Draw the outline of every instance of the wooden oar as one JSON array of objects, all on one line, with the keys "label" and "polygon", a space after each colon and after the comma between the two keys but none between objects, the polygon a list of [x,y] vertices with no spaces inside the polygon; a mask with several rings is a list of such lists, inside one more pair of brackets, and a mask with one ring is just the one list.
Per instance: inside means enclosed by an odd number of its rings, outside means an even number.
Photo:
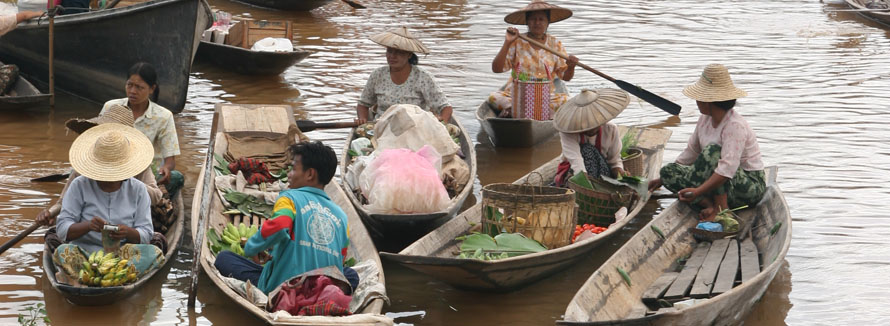
[{"label": "wooden oar", "polygon": [[350,6],[357,9],[364,9],[367,7],[355,1],[351,0],[341,0]]},{"label": "wooden oar", "polygon": [[55,101],[54,82],[54,17],[57,13],[57,9],[53,0],[47,0],[50,5],[48,10],[49,14],[48,37],[48,70],[49,76],[48,84],[50,96],[50,107],[54,108]]},{"label": "wooden oar", "polygon": [[66,174],[54,174],[41,177],[35,178],[30,179],[31,182],[54,182],[62,180],[68,178],[70,174],[68,173],[64,173]]},{"label": "wooden oar", "polygon": [[883,12],[890,11],[890,7],[886,9],[828,9],[825,11],[832,12]]},{"label": "wooden oar", "polygon": [[[579,62],[577,65],[606,79],[614,83],[620,88],[657,107],[673,115],[679,114],[681,107],[677,104],[670,101],[637,86],[621,80],[617,80],[597,70]],[[569,57],[552,49],[541,43],[519,33],[518,37],[536,46],[544,49],[568,61]]]},{"label": "wooden oar", "polygon": [[213,172],[213,167],[215,140],[215,136],[211,139],[203,168],[204,172],[202,183],[202,187],[201,198],[198,216],[197,230],[192,230],[195,234],[193,263],[191,270],[191,280],[188,294],[187,307],[194,307],[195,305],[198,277],[200,262],[206,229],[206,225],[208,219],[211,193],[210,191]]},{"label": "wooden oar", "polygon": [[308,120],[299,120],[296,122],[298,128],[303,132],[307,132],[312,131],[318,129],[326,129],[349,128],[353,128],[358,126],[359,124],[355,122],[330,122],[320,123]]},{"label": "wooden oar", "polygon": [[1,254],[13,246],[26,237],[34,231],[40,227],[40,224],[35,223],[25,230],[21,232],[13,238],[8,241],[1,246],[0,247],[0,254]]}]

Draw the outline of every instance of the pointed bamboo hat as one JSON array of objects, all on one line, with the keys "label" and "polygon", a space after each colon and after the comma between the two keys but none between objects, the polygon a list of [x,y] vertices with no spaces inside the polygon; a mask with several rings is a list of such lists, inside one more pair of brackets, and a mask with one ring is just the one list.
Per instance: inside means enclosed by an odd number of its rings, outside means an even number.
[{"label": "pointed bamboo hat", "polygon": [[414,53],[428,54],[430,52],[406,27],[402,26],[370,37],[370,40],[385,47],[390,47]]},{"label": "pointed bamboo hat", "polygon": [[69,151],[69,160],[74,170],[90,179],[101,181],[121,181],[137,175],[145,170],[151,164],[154,154],[154,149],[149,139],[137,129],[117,123],[107,123],[98,125],[87,130],[75,139]]},{"label": "pointed bamboo hat", "polygon": [[704,102],[718,102],[731,100],[747,96],[747,92],[734,86],[727,68],[720,64],[708,64],[705,68],[697,82],[688,86],[683,90],[683,94],[692,99]]},{"label": "pointed bamboo hat", "polygon": [[609,88],[584,90],[561,106],[556,113],[553,121],[556,129],[561,132],[568,133],[579,133],[593,129],[602,125],[614,118],[626,108],[630,101],[630,96],[625,92],[621,90]]},{"label": "pointed bamboo hat", "polygon": [[570,18],[573,14],[571,10],[565,8],[550,4],[542,0],[532,0],[530,4],[523,8],[509,14],[504,18],[505,22],[516,25],[526,25],[526,12],[537,11],[550,11],[550,19],[549,23],[555,23]]},{"label": "pointed bamboo hat", "polygon": [[65,126],[69,129],[79,134],[81,134],[87,130],[97,125],[105,123],[117,123],[128,126],[133,127],[135,123],[132,111],[123,105],[116,104],[111,106],[98,116],[90,119],[71,119],[65,122]]}]

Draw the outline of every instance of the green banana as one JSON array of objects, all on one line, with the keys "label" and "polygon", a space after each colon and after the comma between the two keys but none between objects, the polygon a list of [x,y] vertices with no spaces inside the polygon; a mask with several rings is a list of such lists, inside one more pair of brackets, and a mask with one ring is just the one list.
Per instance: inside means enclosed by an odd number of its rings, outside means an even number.
[{"label": "green banana", "polygon": [[242,221],[238,227],[239,235],[239,239],[243,237],[248,237],[248,228]]}]

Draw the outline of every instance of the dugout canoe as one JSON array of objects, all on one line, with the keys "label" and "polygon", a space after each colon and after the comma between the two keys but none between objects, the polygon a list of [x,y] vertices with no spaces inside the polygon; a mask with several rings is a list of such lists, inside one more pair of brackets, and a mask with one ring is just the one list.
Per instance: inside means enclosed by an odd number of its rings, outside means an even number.
[{"label": "dugout canoe", "polygon": [[[491,106],[487,101],[483,101],[476,111],[476,118],[494,146],[499,147],[530,147],[540,143],[556,135],[556,130],[553,124],[552,120],[541,121],[529,119],[499,118]],[[560,80],[556,80],[554,84],[558,93],[568,93],[564,82]]]},{"label": "dugout canoe", "polygon": [[[383,239],[400,248],[414,241],[455,216],[460,210],[472,191],[477,172],[475,147],[463,125],[452,114],[450,123],[456,125],[460,130],[459,140],[460,144],[460,151],[463,155],[463,159],[469,169],[469,181],[462,191],[451,198],[449,205],[444,210],[432,213],[404,214],[380,214],[372,213],[365,208],[345,180],[341,178],[342,185],[350,201],[366,226],[378,242]],[[345,142],[343,154],[340,161],[341,165],[341,171],[346,171],[350,161],[347,150],[355,135],[354,128]]]},{"label": "dugout canoe", "polygon": [[[12,89],[6,94],[0,95],[0,110],[20,110],[35,107],[44,107],[48,106],[51,95],[43,93],[39,90],[23,76],[18,76]],[[0,66],[2,66],[4,62],[0,62]]]},{"label": "dugout canoe", "polygon": [[[215,138],[213,152],[222,155],[227,151],[227,139],[225,134],[279,135],[287,133],[288,125],[296,125],[292,108],[286,105],[248,105],[218,104],[215,110],[211,135]],[[274,319],[272,314],[254,305],[229,287],[213,264],[215,259],[205,238],[197,247],[201,252],[201,267],[214,286],[237,305],[270,325],[366,325],[371,326],[392,325],[392,320],[387,317],[380,315],[385,301],[381,298],[375,298],[361,311],[347,317],[311,316],[290,317]],[[366,260],[372,260],[379,270],[378,278],[381,283],[385,284],[383,268],[375,247],[367,231],[339,185],[333,180],[325,187],[325,192],[347,214],[350,238],[347,258],[353,258],[360,263]],[[218,234],[222,234],[222,229],[227,222],[235,222],[231,216],[222,214],[224,207],[215,188],[215,183],[211,181],[209,214],[204,227],[215,228]],[[192,230],[197,230],[201,200],[201,195],[193,197],[191,219]],[[212,166],[203,166],[197,180],[203,180],[204,173],[216,173]],[[195,194],[203,194],[203,186],[200,182],[196,184]],[[192,232],[193,241],[197,232]]]},{"label": "dugout canoe", "polygon": [[[757,303],[781,266],[789,248],[791,239],[791,216],[782,192],[776,183],[776,167],[766,170],[768,188],[763,198],[755,207],[736,212],[742,220],[753,221],[748,238],[752,239],[759,255],[760,272],[727,291],[712,297],[701,303],[681,310],[670,310],[646,316],[648,309],[641,299],[645,291],[680,258],[692,253],[697,243],[688,229],[695,227],[698,221],[696,213],[686,203],[675,202],[644,227],[596,270],[574,296],[558,325],[730,325],[739,324]],[[631,282],[627,285],[617,268],[623,269]],[[664,238],[658,235],[655,227],[664,234]]]},{"label": "dugout canoe", "polygon": [[290,67],[306,58],[310,55],[310,51],[297,50],[286,52],[277,52],[255,51],[225,44],[221,44],[213,42],[201,41],[196,56],[197,59],[208,62],[227,70],[246,75],[279,75]]},{"label": "dugout canoe", "polygon": [[845,0],[845,1],[849,7],[857,11],[857,13],[867,18],[875,21],[885,25],[886,26],[890,26],[890,9],[886,10],[874,10],[870,9],[866,6],[867,0]]},{"label": "dugout canoe", "polygon": [[56,277],[56,273],[60,271],[53,262],[50,248],[45,245],[43,257],[43,268],[45,276],[53,288],[61,294],[70,302],[76,305],[87,306],[95,306],[108,305],[126,298],[136,292],[161,270],[173,261],[173,257],[182,243],[182,235],[184,231],[185,221],[182,191],[179,191],[173,203],[176,216],[176,221],[172,224],[165,234],[168,249],[164,256],[164,265],[147,273],[133,283],[121,286],[105,287],[79,287],[60,283]]},{"label": "dugout canoe", "polygon": [[[57,16],[54,23],[54,69],[56,89],[101,104],[109,100],[126,97],[125,91],[128,69],[137,62],[144,61],[153,65],[157,70],[160,89],[159,104],[175,113],[182,111],[186,101],[191,64],[203,31],[210,26],[212,20],[209,6],[205,0],[178,0],[126,1],[111,9]],[[0,37],[0,56],[4,61],[18,65],[22,73],[45,86],[48,79],[48,20],[43,18],[20,23],[17,28]]]},{"label": "dugout canoe", "polygon": [[[466,210],[458,216],[412,244],[397,254],[382,252],[381,257],[397,262],[407,267],[431,276],[458,288],[482,291],[505,292],[525,286],[569,267],[586,256],[589,252],[607,241],[635,217],[645,205],[648,198],[644,198],[633,203],[627,216],[611,225],[607,230],[591,238],[562,247],[541,252],[492,261],[456,258],[455,252],[459,252],[460,241],[455,240],[456,237],[467,234],[476,225],[481,223],[482,206],[481,202]],[[645,176],[656,176],[661,166],[664,147],[671,134],[671,130],[642,128],[637,130],[638,147],[642,148],[646,169]],[[544,182],[549,183],[555,175],[560,158],[558,157],[517,180],[513,184],[521,184],[527,181],[533,185],[543,185],[538,177],[528,177],[532,174],[539,173],[543,178]],[[621,125],[620,129],[622,134],[628,129]]]},{"label": "dugout canoe", "polygon": [[307,11],[326,5],[334,0],[234,0],[236,1],[255,6],[280,10],[291,11]]}]

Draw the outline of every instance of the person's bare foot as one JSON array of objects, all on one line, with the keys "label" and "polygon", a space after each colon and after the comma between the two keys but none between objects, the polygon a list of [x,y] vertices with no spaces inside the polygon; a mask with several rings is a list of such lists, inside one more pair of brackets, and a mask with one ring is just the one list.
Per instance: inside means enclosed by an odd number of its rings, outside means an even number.
[{"label": "person's bare foot", "polygon": [[704,207],[700,212],[699,219],[703,221],[713,222],[717,214],[717,209],[714,205],[713,201],[709,198],[703,198],[699,201],[699,205]]}]

